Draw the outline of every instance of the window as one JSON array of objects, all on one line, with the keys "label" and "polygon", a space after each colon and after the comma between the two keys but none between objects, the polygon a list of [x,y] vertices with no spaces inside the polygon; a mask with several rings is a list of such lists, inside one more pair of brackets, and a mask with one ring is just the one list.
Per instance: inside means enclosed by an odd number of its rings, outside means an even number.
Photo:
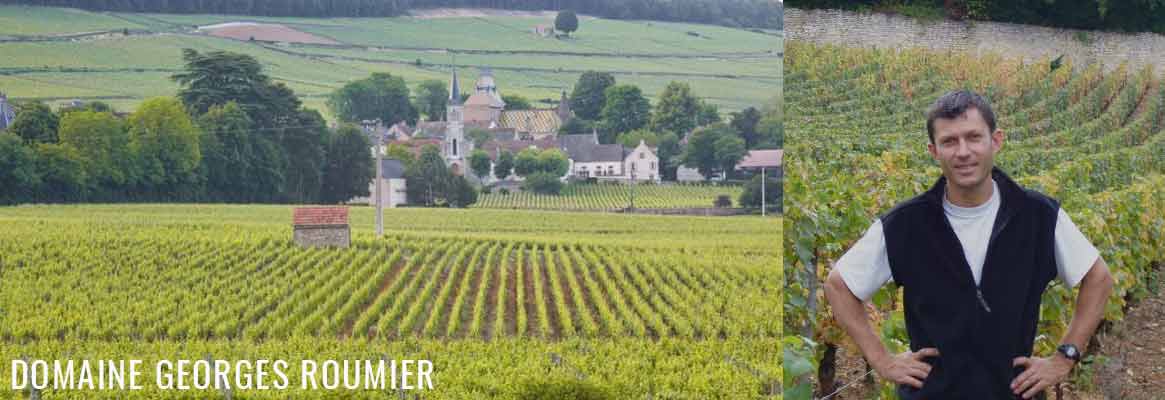
[{"label": "window", "polygon": [[458,155],[458,142],[456,138],[455,137],[452,141],[451,155],[456,156]]},{"label": "window", "polygon": [[650,169],[654,170],[656,169],[656,165],[655,162],[651,162],[650,165]]},{"label": "window", "polygon": [[641,152],[640,154],[639,152],[639,157],[640,159],[644,159],[645,157],[645,153]]},{"label": "window", "polygon": [[634,172],[637,170],[637,163],[633,163],[635,162],[631,163],[631,171]]}]

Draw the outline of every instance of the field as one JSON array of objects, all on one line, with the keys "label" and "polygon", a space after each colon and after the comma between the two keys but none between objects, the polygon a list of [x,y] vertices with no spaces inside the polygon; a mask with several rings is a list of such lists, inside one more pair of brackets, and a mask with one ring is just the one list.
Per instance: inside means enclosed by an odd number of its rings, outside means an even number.
[{"label": "field", "polygon": [[[1027,64],[998,56],[904,50],[894,51],[845,48],[790,42],[787,49],[786,98],[790,157],[785,176],[786,215],[785,270],[788,280],[785,316],[786,354],[797,354],[786,363],[786,399],[809,399],[812,380],[827,393],[864,375],[861,357],[830,316],[819,288],[832,263],[859,238],[878,214],[930,187],[941,172],[926,152],[925,108],[940,95],[953,88],[969,88],[989,97],[1007,139],[995,163],[1021,184],[1059,199],[1074,222],[1100,251],[1117,281],[1104,318],[1111,324],[1119,324],[1127,307],[1151,295],[1152,265],[1162,262],[1165,249],[1165,90],[1160,74],[1150,70],[1133,71],[1123,66],[1075,65],[1068,60],[1058,68],[1049,68],[1049,59]],[[1036,354],[1050,355],[1064,333],[1072,314],[1074,293],[1056,283],[1044,295]],[[874,296],[877,330],[893,352],[905,350],[907,341],[898,290],[886,288]],[[1093,357],[1077,370],[1070,392],[1093,385],[1088,374],[1102,367],[1101,358]],[[839,398],[854,399],[888,394],[889,385],[860,385],[843,393]],[[812,339],[819,347],[813,348],[803,339]]]},{"label": "field", "polygon": [[[670,80],[690,82],[696,95],[720,106],[722,113],[768,104],[781,87],[780,37],[750,31],[703,25],[583,18],[581,30],[571,39],[542,38],[531,31],[535,25],[553,23],[549,17],[370,18],[314,19],[197,15],[91,13],[77,10],[0,5],[0,89],[15,99],[34,99],[58,103],[73,99],[106,101],[128,112],[146,97],[174,94],[179,87],[167,78],[182,66],[181,49],[192,48],[201,51],[224,50],[251,54],[264,64],[267,74],[293,88],[308,106],[324,111],[324,96],[349,81],[380,71],[402,76],[412,88],[425,79],[447,80],[453,64],[466,76],[476,77],[476,68],[493,68],[502,93],[522,95],[533,101],[557,101],[561,90],[570,90],[581,72],[588,70],[610,71],[620,83],[636,83],[649,98],[658,95]],[[209,36],[193,27],[235,21],[273,23],[340,42],[341,46],[248,42]],[[58,37],[96,31],[109,34],[72,39]]]},{"label": "field", "polygon": [[516,192],[504,194],[496,190],[492,193],[479,195],[478,202],[471,207],[478,208],[511,209],[551,209],[566,210],[570,209],[607,210],[626,208],[630,205],[633,189],[635,206],[639,208],[706,208],[713,207],[718,195],[728,195],[733,203],[738,206],[739,197],[743,190],[742,186],[688,185],[637,185],[633,188],[625,185],[603,185],[572,185],[565,187],[560,195],[541,195],[530,192]]},{"label": "field", "polygon": [[[160,359],[249,358],[310,359],[425,358],[436,363],[435,389],[423,398],[516,398],[532,387],[558,383],[599,386],[613,397],[760,398],[777,390],[781,292],[780,249],[771,244],[781,236],[780,219],[672,217],[489,210],[388,209],[385,238],[372,237],[372,209],[352,208],[353,248],[304,250],[291,243],[288,206],[141,205],[0,207],[0,358],[121,358]],[[246,398],[270,398],[336,396],[335,391],[243,391]],[[190,396],[190,392],[128,392],[137,398]],[[126,398],[127,392],[86,392],[111,398]],[[386,393],[368,392],[339,394],[382,398]],[[45,398],[60,398],[78,393],[48,391]],[[8,389],[10,376],[4,375],[0,385]]]}]

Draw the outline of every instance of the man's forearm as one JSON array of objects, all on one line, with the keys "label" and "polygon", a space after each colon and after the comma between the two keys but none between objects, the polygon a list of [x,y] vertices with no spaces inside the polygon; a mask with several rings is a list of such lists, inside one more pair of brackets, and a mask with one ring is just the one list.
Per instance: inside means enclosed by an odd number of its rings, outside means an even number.
[{"label": "man's forearm", "polygon": [[845,331],[858,346],[866,360],[872,364],[886,358],[889,354],[877,335],[869,321],[868,316],[861,302],[848,288],[840,277],[831,273],[830,278],[825,286],[825,292],[834,317]]},{"label": "man's forearm", "polygon": [[1082,280],[1076,302],[1076,309],[1062,343],[1069,343],[1075,345],[1082,351],[1086,348],[1087,344],[1103,317],[1107,301],[1113,287],[1113,280],[1102,258],[1098,258]]}]

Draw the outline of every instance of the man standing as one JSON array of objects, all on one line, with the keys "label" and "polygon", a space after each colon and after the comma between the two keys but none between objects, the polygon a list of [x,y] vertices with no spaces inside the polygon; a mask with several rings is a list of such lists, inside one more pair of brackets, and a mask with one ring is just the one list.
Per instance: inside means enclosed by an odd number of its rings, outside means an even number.
[{"label": "man standing", "polygon": [[[837,321],[856,343],[868,362],[880,376],[898,384],[898,395],[904,399],[1029,399],[1067,378],[1100,321],[1113,281],[1104,261],[1055,200],[1020,186],[992,164],[1005,139],[986,100],[970,91],[954,91],[941,96],[927,111],[928,151],[939,164],[943,174],[930,190],[893,208],[873,223],[861,239],[838,260],[825,283],[825,293]],[[1055,355],[1045,358],[1031,357],[1037,330],[1041,296],[1050,282],[1057,278],[1069,287],[1080,286],[1074,315]],[[861,304],[891,279],[903,288],[905,321],[912,351],[891,355],[877,337]]]}]

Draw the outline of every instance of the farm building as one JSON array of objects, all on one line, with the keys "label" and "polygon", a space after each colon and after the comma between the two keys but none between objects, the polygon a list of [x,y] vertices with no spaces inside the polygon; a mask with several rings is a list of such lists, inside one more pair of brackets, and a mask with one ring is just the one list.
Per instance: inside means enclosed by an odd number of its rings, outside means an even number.
[{"label": "farm building", "polygon": [[[392,159],[381,159],[382,174],[381,189],[381,198],[384,205],[389,208],[394,208],[400,205],[407,203],[405,172],[405,168],[403,164],[400,160]],[[349,204],[362,204],[375,205],[375,178],[369,184],[368,197],[356,197],[348,201]]]},{"label": "farm building", "polygon": [[295,243],[303,247],[350,247],[350,229],[348,221],[348,209],[344,207],[298,207],[293,209],[293,236]]}]

